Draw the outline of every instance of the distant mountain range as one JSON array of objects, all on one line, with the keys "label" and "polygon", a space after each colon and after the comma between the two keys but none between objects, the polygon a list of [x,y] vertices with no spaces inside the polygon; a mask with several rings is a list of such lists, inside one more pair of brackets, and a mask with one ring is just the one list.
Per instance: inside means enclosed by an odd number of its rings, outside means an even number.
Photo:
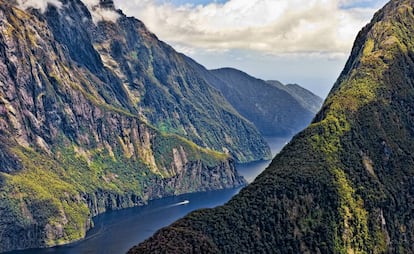
[{"label": "distant mountain range", "polygon": [[[247,183],[235,170],[235,163],[271,159],[270,149],[259,131],[249,118],[235,108],[208,78],[216,76],[209,72],[208,77],[200,70],[204,68],[159,40],[138,19],[126,17],[110,0],[101,0],[93,6],[83,4],[81,0],[59,1],[60,6],[49,5],[45,12],[31,8],[23,11],[15,1],[0,1],[0,251],[45,247],[63,244],[82,239],[93,225],[91,217],[106,211],[142,205],[152,199],[184,193],[238,187]],[[270,134],[292,134],[296,120],[290,125]],[[294,112],[301,115],[303,109],[293,97],[282,91],[297,108]],[[307,121],[311,118],[307,111]]]},{"label": "distant mountain range", "polygon": [[253,77],[241,71],[230,68],[225,68],[210,71],[222,82],[217,82],[211,81],[212,85],[221,91],[226,98],[233,106],[236,110],[253,123],[264,136],[290,136],[295,134],[309,125],[315,115],[322,105],[322,99],[309,91],[297,85],[284,85],[277,81],[264,81]]},{"label": "distant mountain range", "polygon": [[322,104],[322,99],[311,92],[297,85],[284,85],[277,81],[266,81],[255,78],[239,70],[231,68],[225,68],[214,70],[208,70],[191,59],[186,57],[188,63],[196,70],[201,77],[220,91],[223,95],[239,113],[253,123],[264,136],[291,136],[304,128],[310,123]]},{"label": "distant mountain range", "polygon": [[287,92],[292,96],[299,102],[301,106],[314,114],[316,114],[320,109],[322,105],[323,101],[321,98],[310,91],[304,88],[297,84],[289,84],[285,85],[278,81],[274,80],[270,80],[266,82],[278,88]]},{"label": "distant mountain range", "polygon": [[414,0],[391,0],[384,8],[377,12],[370,23],[359,32],[345,67],[319,112],[309,127],[295,136],[292,140],[274,159],[268,168],[250,184],[224,206],[197,211],[161,230],[148,240],[132,249],[129,253],[414,253],[414,12]]}]

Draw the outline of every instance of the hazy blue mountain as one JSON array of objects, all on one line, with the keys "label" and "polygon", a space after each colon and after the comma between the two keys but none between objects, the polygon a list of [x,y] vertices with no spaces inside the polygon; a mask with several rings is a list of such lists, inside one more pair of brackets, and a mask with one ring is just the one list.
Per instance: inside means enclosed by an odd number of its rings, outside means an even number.
[{"label": "hazy blue mountain", "polygon": [[308,109],[315,114],[319,111],[321,107],[323,102],[322,98],[321,98],[310,91],[304,88],[297,84],[289,84],[285,85],[278,81],[272,80],[266,82],[286,91],[296,99],[303,107]]},{"label": "hazy blue mountain", "polygon": [[210,84],[219,90],[235,109],[242,115],[256,126],[263,135],[268,136],[286,136],[293,135],[307,126],[311,121],[321,105],[322,99],[310,92],[296,85],[283,86],[279,81],[277,85],[253,77],[239,70],[231,68],[225,68],[214,70],[208,70],[203,66],[191,59],[187,57],[186,62],[190,64],[194,70]]},{"label": "hazy blue mountain", "polygon": [[[305,93],[305,89],[300,89],[296,87],[288,88],[282,85],[279,87],[260,79],[255,78],[239,70],[229,68],[225,68],[214,70],[207,72],[200,67],[198,70],[206,80],[220,91],[238,112],[253,123],[264,136],[286,136],[293,135],[307,126],[312,120],[316,113],[315,109],[321,105],[318,97],[309,92]],[[309,98],[305,98],[308,94]]]}]

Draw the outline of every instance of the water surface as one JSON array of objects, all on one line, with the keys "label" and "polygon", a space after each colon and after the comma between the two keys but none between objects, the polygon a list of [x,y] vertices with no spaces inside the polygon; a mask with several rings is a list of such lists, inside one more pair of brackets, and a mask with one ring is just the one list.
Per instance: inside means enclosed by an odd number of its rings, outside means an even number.
[{"label": "water surface", "polygon": [[[95,227],[87,233],[86,239],[69,245],[51,248],[10,252],[14,254],[119,254],[124,253],[133,246],[143,241],[148,238],[161,228],[167,226],[192,211],[203,208],[212,208],[224,204],[239,192],[240,188],[235,189],[189,194],[180,196],[170,197],[152,201],[146,206],[127,209],[119,211],[112,211],[98,216],[94,218]],[[271,160],[242,164],[238,164],[237,169],[241,175],[243,175],[249,183],[268,166]],[[280,151],[283,146],[291,139],[289,138],[265,138],[271,148],[273,156]]]},{"label": "water surface", "polygon": [[[148,238],[161,228],[167,226],[192,211],[202,208],[212,208],[225,203],[238,192],[240,188],[234,189],[208,192],[200,193],[188,194],[180,196],[170,197],[152,201],[146,206],[127,209],[119,211],[112,211],[98,216],[94,218],[95,227],[87,233],[86,239],[73,244],[52,248],[10,252],[14,254],[86,254],[115,254],[126,253],[128,249],[140,242]],[[183,204],[185,200],[189,200],[189,204]]]},{"label": "water surface", "polygon": [[[260,161],[242,164],[237,164],[236,167],[239,173],[250,183],[262,172],[266,169],[269,164],[270,164],[271,160],[268,160],[264,161]],[[290,141],[291,137],[265,137],[266,142],[268,143],[271,149],[272,155],[273,158],[276,154],[280,152],[283,147]]]}]

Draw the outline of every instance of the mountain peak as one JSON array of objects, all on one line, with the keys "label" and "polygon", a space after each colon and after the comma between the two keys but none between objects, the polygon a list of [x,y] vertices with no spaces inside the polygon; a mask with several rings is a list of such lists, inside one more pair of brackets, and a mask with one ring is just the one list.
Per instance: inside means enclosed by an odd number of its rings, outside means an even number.
[{"label": "mountain peak", "polygon": [[100,0],[100,5],[102,8],[111,9],[115,9],[115,6],[113,0]]},{"label": "mountain peak", "polygon": [[392,0],[385,5],[382,9],[376,12],[371,22],[364,27],[358,34],[349,58],[344,69],[341,73],[331,92],[332,93],[336,91],[346,77],[352,74],[351,71],[362,63],[369,61],[381,61],[385,63],[390,60],[391,60],[392,54],[399,46],[406,44],[412,44],[410,37],[407,33],[407,29],[411,29],[411,27],[407,26],[412,18],[413,0]]}]

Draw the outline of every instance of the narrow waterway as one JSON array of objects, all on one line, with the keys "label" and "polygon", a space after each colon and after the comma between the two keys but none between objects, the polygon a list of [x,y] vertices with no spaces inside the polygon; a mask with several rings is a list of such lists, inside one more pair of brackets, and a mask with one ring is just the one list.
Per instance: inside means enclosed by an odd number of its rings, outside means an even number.
[{"label": "narrow waterway", "polygon": [[[262,172],[266,169],[269,164],[270,164],[271,160],[266,160],[268,161],[262,161],[254,162],[243,164],[238,164],[236,167],[239,173],[244,176],[246,180],[250,183]],[[279,153],[284,146],[290,141],[291,137],[268,137],[266,138],[265,138],[271,149],[273,158],[277,153]]]},{"label": "narrow waterway", "polygon": [[[153,234],[159,229],[168,225],[192,211],[199,209],[216,207],[225,203],[238,193],[240,188],[234,189],[190,194],[151,201],[147,206],[139,207],[117,211],[108,212],[94,218],[95,227],[88,232],[86,239],[73,244],[52,248],[11,252],[14,254],[49,254],[53,253],[64,254],[119,254],[124,253],[134,245],[145,240]],[[237,165],[237,169],[246,179],[249,183],[269,165],[270,161],[262,161],[251,163]],[[284,145],[291,139],[289,138],[266,138],[267,141],[271,147],[273,155],[279,152]]]}]

